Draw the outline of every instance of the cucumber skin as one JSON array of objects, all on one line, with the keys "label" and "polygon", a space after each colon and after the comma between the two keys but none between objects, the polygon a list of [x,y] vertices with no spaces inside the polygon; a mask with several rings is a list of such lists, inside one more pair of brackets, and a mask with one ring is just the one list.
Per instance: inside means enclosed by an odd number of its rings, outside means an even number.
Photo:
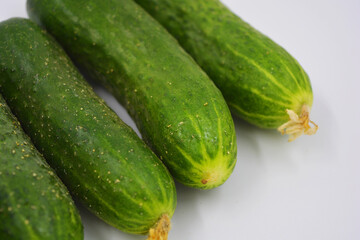
[{"label": "cucumber skin", "polygon": [[22,124],[25,130],[56,172],[67,186],[70,192],[91,211],[106,222],[126,232],[142,234],[147,232],[163,214],[173,215],[176,203],[176,194],[174,182],[166,168],[156,156],[136,134],[133,130],[120,120],[116,114],[95,94],[71,62],[65,53],[57,43],[34,23],[29,20],[21,19],[12,19],[0,24],[0,52],[4,53],[0,58],[0,90],[11,108]]},{"label": "cucumber skin", "polygon": [[125,106],[137,125],[144,139],[167,166],[175,179],[188,186],[206,189],[217,187],[226,181],[233,170],[236,160],[236,143],[234,125],[230,112],[220,92],[208,77],[194,61],[162,27],[134,2],[129,0],[110,0],[105,2],[101,0],[81,1],[56,0],[52,1],[29,0],[28,11],[30,17],[50,32],[62,45],[78,66],[89,74],[95,81],[99,81]]},{"label": "cucumber skin", "polygon": [[291,109],[300,115],[301,109],[304,104],[311,107],[313,99],[312,90],[308,76],[299,64],[288,52],[245,22],[233,13],[218,0],[134,0],[140,5],[164,26],[179,42],[182,46],[197,62],[207,73],[221,91],[232,111],[237,115],[251,123],[264,128],[277,128],[290,119],[285,109]]},{"label": "cucumber skin", "polygon": [[0,207],[0,239],[11,239],[15,240],[22,239],[26,240],[31,239],[57,239],[61,240],[66,239],[83,239],[83,228],[81,222],[80,216],[66,188],[60,180],[32,144],[29,138],[23,131],[18,121],[13,115],[0,94]]}]

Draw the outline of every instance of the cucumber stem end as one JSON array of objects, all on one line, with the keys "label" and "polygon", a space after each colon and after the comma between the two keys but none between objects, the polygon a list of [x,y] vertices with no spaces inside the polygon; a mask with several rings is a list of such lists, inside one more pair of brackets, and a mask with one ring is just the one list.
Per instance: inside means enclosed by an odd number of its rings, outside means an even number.
[{"label": "cucumber stem end", "polygon": [[155,226],[149,230],[149,235],[147,239],[148,240],[167,240],[168,238],[168,234],[171,227],[169,215],[165,214],[164,213]]},{"label": "cucumber stem end", "polygon": [[[278,130],[282,135],[287,134],[289,135],[289,139],[288,141],[290,142],[294,140],[303,134],[310,135],[312,135],[316,133],[318,129],[318,125],[317,125],[312,121],[311,121],[309,117],[310,113],[310,107],[307,105],[303,105],[302,108],[300,116],[297,114],[292,110],[287,109],[286,111],[289,116],[290,120],[279,127]],[[314,126],[310,126],[310,122],[312,125]]]}]

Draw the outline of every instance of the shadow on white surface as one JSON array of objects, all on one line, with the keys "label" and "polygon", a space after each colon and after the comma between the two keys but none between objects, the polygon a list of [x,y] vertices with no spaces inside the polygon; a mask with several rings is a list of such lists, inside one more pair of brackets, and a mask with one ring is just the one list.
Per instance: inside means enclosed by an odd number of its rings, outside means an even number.
[{"label": "shadow on white surface", "polygon": [[[339,146],[336,144],[343,136],[345,141],[344,134],[348,134],[346,132],[342,133],[340,127],[340,123],[336,120],[342,115],[346,116],[346,113],[342,113],[342,108],[336,111],[335,107],[330,100],[323,96],[321,92],[318,92],[315,99],[311,114],[314,121],[319,125],[319,129],[316,135],[309,137],[308,141],[310,146],[306,150],[306,155],[311,154],[312,158],[318,156],[317,160],[320,161],[326,161],[326,162],[338,159],[338,152]],[[331,158],[327,157],[331,155]],[[306,157],[305,161],[308,159]]]},{"label": "shadow on white surface", "polygon": [[203,228],[203,223],[201,213],[199,210],[199,206],[201,203],[201,199],[206,191],[202,191],[195,189],[190,188],[176,182],[177,196],[177,207],[172,220],[172,229],[169,235],[169,239],[181,239],[182,237],[185,239],[193,239],[191,236],[194,231],[193,228]]},{"label": "shadow on white surface", "polygon": [[124,239],[129,240],[143,240],[147,237],[143,235],[134,235],[125,233],[109,225],[100,219],[90,212],[83,206],[77,203],[77,206],[80,212],[82,220],[84,227],[84,235],[85,233],[84,239],[93,240],[120,240]]},{"label": "shadow on white surface", "polygon": [[115,97],[108,92],[105,88],[98,84],[90,81],[88,79],[88,81],[91,85],[98,96],[102,98],[107,104],[119,117],[119,118],[134,130],[140,138],[142,138],[140,133],[135,123],[130,116],[124,107],[119,103]]}]

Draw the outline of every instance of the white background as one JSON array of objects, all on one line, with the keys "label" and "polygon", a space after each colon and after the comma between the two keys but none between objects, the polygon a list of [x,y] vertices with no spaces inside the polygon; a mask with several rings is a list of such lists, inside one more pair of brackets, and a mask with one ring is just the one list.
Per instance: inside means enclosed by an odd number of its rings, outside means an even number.
[{"label": "white background", "polygon": [[[223,0],[226,5],[245,20],[280,44],[299,60],[311,78],[314,95],[312,118],[320,127],[316,136],[304,136],[291,143],[287,143],[287,138],[273,131],[259,129],[235,118],[238,146],[238,162],[233,174],[223,186],[209,191],[199,191],[177,184],[178,206],[172,221],[172,229],[169,240],[208,240],[231,239],[256,240],[360,240],[360,106],[360,0],[305,0],[301,1],[295,0]],[[103,240],[140,240],[146,237],[125,234],[104,223],[82,208],[81,212],[85,231],[85,240]],[[26,17],[25,0],[0,0],[0,21],[15,16]],[[97,93],[104,98],[123,120],[133,127],[135,126],[121,106],[101,88],[96,88]]]}]

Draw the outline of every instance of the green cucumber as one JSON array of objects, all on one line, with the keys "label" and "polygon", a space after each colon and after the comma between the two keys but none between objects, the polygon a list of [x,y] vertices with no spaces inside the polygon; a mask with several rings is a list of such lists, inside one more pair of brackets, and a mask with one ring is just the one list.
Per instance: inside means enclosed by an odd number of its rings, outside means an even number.
[{"label": "green cucumber", "polygon": [[60,42],[76,64],[96,81],[100,81],[126,108],[135,121],[144,139],[167,166],[175,179],[188,186],[205,189],[215,188],[225,182],[233,170],[236,160],[236,142],[233,121],[229,110],[221,93],[202,70],[167,31],[134,2],[130,0],[81,0],[77,1],[67,0],[28,0],[28,12],[30,17],[45,28]]},{"label": "green cucumber", "polygon": [[197,62],[207,73],[222,92],[233,112],[249,122],[263,128],[278,128],[283,133],[290,134],[291,141],[303,133],[311,135],[317,131],[317,125],[311,128],[309,124],[309,114],[313,99],[312,89],[308,76],[296,60],[286,51],[267,37],[256,30],[233,13],[218,0],[134,0],[140,5],[164,26],[179,42],[186,51],[192,55]]},{"label": "green cucumber", "polygon": [[60,180],[32,144],[29,138],[23,131],[18,121],[13,115],[0,94],[0,224],[0,239],[33,239],[47,239],[51,240],[56,239],[60,240],[67,239],[83,239],[83,229],[79,214],[66,188]]},{"label": "green cucumber", "polygon": [[147,233],[160,219],[167,219],[173,215],[176,203],[176,194],[174,182],[166,168],[156,156],[136,134],[133,130],[120,120],[116,114],[97,96],[83,78],[60,46],[43,30],[30,20],[22,19],[11,19],[0,24],[0,90],[12,110],[22,124],[24,129],[74,196],[96,215],[108,223],[126,232],[140,234]]}]

